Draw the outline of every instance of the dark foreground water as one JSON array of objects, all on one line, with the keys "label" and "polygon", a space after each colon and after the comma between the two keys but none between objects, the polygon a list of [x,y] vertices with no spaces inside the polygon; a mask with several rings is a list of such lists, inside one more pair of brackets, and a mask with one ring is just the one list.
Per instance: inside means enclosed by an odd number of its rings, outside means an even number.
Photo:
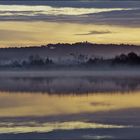
[{"label": "dark foreground water", "polygon": [[126,76],[124,77],[112,76],[57,76],[33,77],[15,76],[9,77],[0,77],[0,139],[29,139],[68,139],[139,139],[140,137],[140,90],[140,77],[136,76]]}]

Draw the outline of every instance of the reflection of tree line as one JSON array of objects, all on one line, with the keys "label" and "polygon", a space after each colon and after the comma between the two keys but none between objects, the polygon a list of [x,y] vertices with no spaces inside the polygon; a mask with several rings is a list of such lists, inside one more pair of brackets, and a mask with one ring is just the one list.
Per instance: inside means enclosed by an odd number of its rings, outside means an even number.
[{"label": "reflection of tree line", "polygon": [[[81,94],[92,93],[96,93],[117,92],[136,91],[140,90],[140,78],[100,78],[85,77],[73,78],[75,77],[68,78],[51,77],[47,78],[10,78],[4,79],[4,78],[0,80],[0,91],[4,91],[27,92],[32,92],[36,93],[39,92],[51,94]],[[7,84],[7,80],[8,82],[10,84]]]},{"label": "reflection of tree line", "polygon": [[127,80],[122,80],[121,82],[116,80],[115,84],[119,86],[123,89],[124,88],[125,89],[127,89],[130,90],[128,89],[133,90],[137,89],[140,84],[140,79],[132,79],[134,80],[130,79],[125,79]]}]

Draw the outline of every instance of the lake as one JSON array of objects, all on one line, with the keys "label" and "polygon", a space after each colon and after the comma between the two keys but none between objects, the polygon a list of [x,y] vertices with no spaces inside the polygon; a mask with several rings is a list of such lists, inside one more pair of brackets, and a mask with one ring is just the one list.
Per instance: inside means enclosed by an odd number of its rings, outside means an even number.
[{"label": "lake", "polygon": [[139,103],[140,95],[140,78],[136,76],[125,76],[120,78],[116,76],[95,76],[58,76],[32,77],[19,76],[5,77],[1,77],[0,82],[0,139],[36,139],[44,138],[53,139],[115,139],[125,139],[140,138],[139,130],[140,132],[140,101]]}]

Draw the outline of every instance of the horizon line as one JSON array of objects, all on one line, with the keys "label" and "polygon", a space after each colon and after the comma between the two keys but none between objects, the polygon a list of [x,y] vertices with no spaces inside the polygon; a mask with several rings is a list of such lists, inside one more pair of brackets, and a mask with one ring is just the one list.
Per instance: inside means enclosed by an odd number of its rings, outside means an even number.
[{"label": "horizon line", "polygon": [[66,42],[62,43],[63,42],[53,43],[41,44],[43,45],[39,44],[41,45],[29,45],[21,46],[23,45],[20,46],[16,45],[18,46],[13,46],[9,47],[11,46],[4,47],[0,47],[0,49],[10,49],[14,48],[12,49],[16,48],[18,49],[21,48],[36,48],[34,47],[38,48],[45,47],[49,47],[47,46],[51,44],[52,45],[66,45],[67,44],[72,45],[76,45],[78,43],[84,44],[99,45],[108,45],[121,46],[121,45],[126,46],[133,46],[140,47],[140,44],[134,44],[120,43],[97,43],[85,41],[81,41],[83,42],[74,42],[70,43]]}]

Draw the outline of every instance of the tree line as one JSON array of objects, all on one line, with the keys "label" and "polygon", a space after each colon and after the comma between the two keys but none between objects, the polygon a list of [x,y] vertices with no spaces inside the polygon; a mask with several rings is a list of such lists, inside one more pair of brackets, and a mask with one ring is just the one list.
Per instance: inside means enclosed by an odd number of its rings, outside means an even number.
[{"label": "tree line", "polygon": [[[117,56],[116,56],[113,58],[108,59],[93,57],[95,58],[88,58],[88,59],[85,57],[87,60],[83,62],[84,57],[83,55],[79,55],[81,56],[77,58],[79,61],[79,63],[75,65],[81,64],[79,65],[86,65],[90,66],[99,65],[140,65],[140,56],[133,52],[131,52],[127,54],[121,54]],[[21,62],[17,60],[13,61],[11,65],[14,67],[18,67],[31,66],[40,66],[53,65],[51,64],[55,65],[55,61],[54,63],[53,60],[48,57],[44,58],[40,57],[42,56],[36,55],[32,55],[27,58],[29,59],[24,60]],[[81,62],[80,60],[81,58]]]},{"label": "tree line", "polygon": [[85,63],[87,64],[91,64],[89,65],[96,64],[104,64],[119,65],[140,65],[140,56],[133,52],[131,52],[127,54],[121,54],[115,57],[110,59],[96,58],[89,58],[89,60]]}]

